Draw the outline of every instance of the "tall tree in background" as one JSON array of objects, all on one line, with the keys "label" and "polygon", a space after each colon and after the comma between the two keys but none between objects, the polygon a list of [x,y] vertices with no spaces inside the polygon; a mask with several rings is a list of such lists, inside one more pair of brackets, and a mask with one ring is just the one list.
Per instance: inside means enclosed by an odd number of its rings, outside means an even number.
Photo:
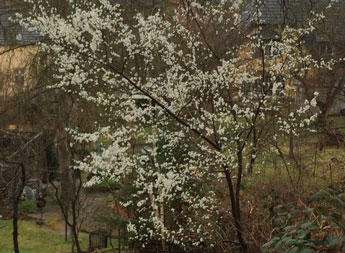
[{"label": "tall tree in background", "polygon": [[[5,42],[0,53],[1,59],[4,59],[1,68],[1,82],[0,86],[1,102],[0,108],[1,146],[1,172],[2,176],[1,189],[6,199],[10,200],[13,207],[14,248],[17,253],[19,249],[17,223],[19,198],[28,179],[44,180],[46,182],[49,174],[46,153],[47,148],[51,146],[57,146],[60,169],[58,174],[62,182],[60,196],[64,203],[67,222],[73,224],[71,233],[79,252],[81,251],[78,242],[76,230],[78,226],[79,198],[78,190],[81,183],[75,177],[70,164],[72,157],[70,143],[70,138],[66,132],[66,127],[81,125],[81,129],[88,128],[91,116],[79,117],[78,111],[83,106],[73,109],[76,103],[71,96],[60,90],[48,89],[54,82],[54,68],[51,64],[49,56],[45,53],[37,53],[37,47],[32,38],[39,39],[38,35],[22,29],[14,22],[15,12],[25,13],[27,9],[23,1],[5,2],[1,10],[1,19],[3,31],[13,30],[13,34],[20,32],[21,36],[19,41],[15,36],[8,36],[4,31]],[[58,8],[63,12],[67,12],[65,2],[59,1]],[[21,70],[20,75],[15,70]],[[8,180],[8,175],[14,176]],[[62,105],[61,101],[66,101]]]}]

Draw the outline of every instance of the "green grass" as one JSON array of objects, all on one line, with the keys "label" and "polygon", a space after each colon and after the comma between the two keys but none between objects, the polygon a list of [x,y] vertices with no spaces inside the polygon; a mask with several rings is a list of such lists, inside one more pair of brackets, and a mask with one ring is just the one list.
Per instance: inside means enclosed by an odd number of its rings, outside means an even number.
[{"label": "green grass", "polygon": [[331,116],[330,118],[329,116],[330,125],[331,123],[332,127],[336,128],[341,134],[345,135],[345,117],[343,116]]},{"label": "green grass", "polygon": [[[291,176],[295,184],[298,182],[304,185],[304,189],[310,187],[317,189],[322,189],[327,187],[332,183],[342,181],[345,179],[345,151],[344,147],[325,146],[322,151],[317,147],[318,140],[317,136],[309,135],[304,136],[302,135],[299,140],[298,136],[295,140],[295,155],[297,160],[301,165],[302,178],[299,182],[299,171],[294,161],[288,157],[289,149],[287,140],[282,140],[280,147],[288,164],[288,168]],[[274,184],[276,180],[276,186],[283,183],[287,184],[283,187],[290,187],[291,189],[290,180],[285,165],[277,153],[278,152],[268,152],[259,154],[254,167],[254,174],[245,176],[243,183],[246,188],[252,188],[254,189],[263,184]],[[342,121],[342,118],[337,118],[338,121]]]},{"label": "green grass", "polygon": [[[34,221],[18,221],[19,231],[19,245],[21,253],[65,253],[71,251],[71,241],[65,242],[64,239],[64,235],[55,234],[50,231],[40,227],[41,226],[36,225]],[[11,220],[0,220],[0,253],[13,253],[12,229],[12,225]],[[85,235],[81,235],[81,244],[83,249],[87,248],[88,242]]]}]

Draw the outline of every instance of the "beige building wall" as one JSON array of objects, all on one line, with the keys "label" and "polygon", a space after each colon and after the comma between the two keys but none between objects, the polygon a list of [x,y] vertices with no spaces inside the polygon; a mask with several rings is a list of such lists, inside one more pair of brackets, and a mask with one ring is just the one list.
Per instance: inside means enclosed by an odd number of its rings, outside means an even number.
[{"label": "beige building wall", "polygon": [[30,69],[32,66],[33,60],[38,51],[38,46],[34,45],[28,45],[24,46],[0,46],[0,95],[3,100],[17,92],[19,92],[28,87],[33,83],[33,77],[30,73]]}]

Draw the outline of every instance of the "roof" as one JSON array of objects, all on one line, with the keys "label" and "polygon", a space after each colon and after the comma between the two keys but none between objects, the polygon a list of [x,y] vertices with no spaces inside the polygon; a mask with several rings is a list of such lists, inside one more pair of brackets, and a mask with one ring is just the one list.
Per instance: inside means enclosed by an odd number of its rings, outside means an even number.
[{"label": "roof", "polygon": [[[251,22],[255,22],[255,18],[257,8],[261,11],[260,22],[262,24],[278,24],[276,25],[285,24],[293,25],[296,24],[300,24],[308,19],[310,11],[313,10],[317,13],[325,10],[325,7],[329,4],[330,0],[262,0],[260,5],[258,6],[255,5],[255,1],[251,0],[246,10],[251,13]],[[333,7],[326,9],[325,13],[326,17],[325,22],[329,24],[333,24],[344,20],[345,12],[345,0],[334,0]]]},{"label": "roof", "polygon": [[29,45],[37,43],[39,41],[40,35],[36,33],[32,32],[30,32],[21,26],[17,23],[11,21],[11,17],[13,18],[15,14],[14,10],[8,8],[0,7],[0,45]]},{"label": "roof", "polygon": [[299,23],[305,19],[305,13],[306,15],[305,8],[306,6],[302,2],[304,1],[298,1],[270,0],[263,0],[261,5],[259,8],[261,12],[260,21],[261,24],[287,24],[285,23],[294,24]]},{"label": "roof", "polygon": [[[327,37],[331,37],[331,36],[337,40],[341,41],[345,40],[345,0],[334,0],[332,8],[324,8],[329,5],[330,0],[262,0],[259,6],[255,5],[256,1],[251,0],[247,6],[245,15],[248,22],[253,25],[258,25],[258,24],[266,26],[283,26],[287,25],[291,26],[300,27],[305,25],[307,21],[314,17],[309,13],[312,9],[315,13],[319,13],[323,12],[325,15],[325,19],[320,22],[321,26],[317,26],[318,30],[309,36],[308,40],[313,40],[311,39],[318,41],[327,40]],[[259,19],[257,19],[258,9],[261,15]],[[268,33],[266,37],[271,37]],[[267,31],[263,28],[263,32]]]}]

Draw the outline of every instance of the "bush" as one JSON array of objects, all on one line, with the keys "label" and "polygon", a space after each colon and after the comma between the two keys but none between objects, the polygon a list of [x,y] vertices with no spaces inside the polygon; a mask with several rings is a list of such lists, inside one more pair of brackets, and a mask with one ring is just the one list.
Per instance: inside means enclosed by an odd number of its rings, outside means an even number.
[{"label": "bush", "polygon": [[327,189],[324,189],[311,196],[309,200],[311,207],[305,206],[302,208],[289,208],[285,206],[276,206],[275,209],[279,218],[274,219],[275,227],[273,233],[273,238],[268,242],[263,245],[264,252],[286,252],[290,253],[301,252],[305,253],[320,252],[344,252],[345,248],[345,220],[343,214],[343,210],[345,206],[344,197],[344,182],[336,187],[333,186]]},{"label": "bush", "polygon": [[34,213],[34,212],[36,209],[36,203],[33,201],[25,201],[19,204],[19,211],[22,213],[26,214],[30,214]]}]

